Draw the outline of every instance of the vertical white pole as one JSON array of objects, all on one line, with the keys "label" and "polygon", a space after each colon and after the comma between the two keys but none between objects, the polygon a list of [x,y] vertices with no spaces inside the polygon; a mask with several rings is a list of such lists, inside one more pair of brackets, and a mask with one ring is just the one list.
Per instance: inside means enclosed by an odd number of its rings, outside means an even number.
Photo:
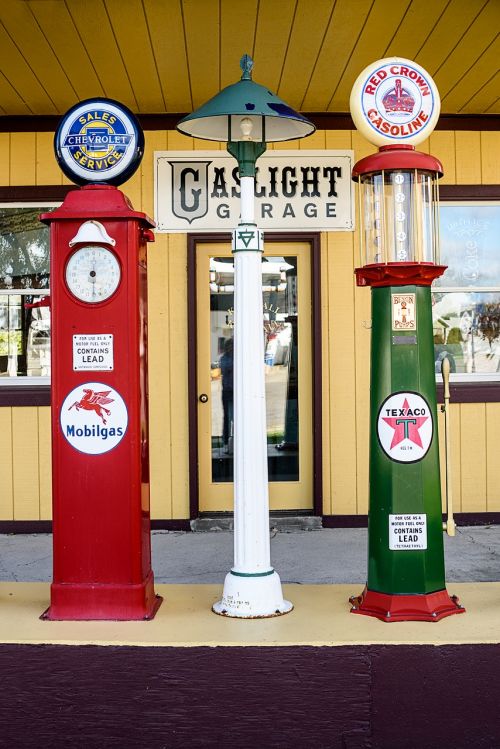
[{"label": "vertical white pole", "polygon": [[[234,254],[234,502],[235,528],[234,542],[235,562],[233,570],[242,573],[271,571],[270,558],[266,413],[265,391],[262,279],[262,251],[239,251]],[[241,177],[241,224],[254,224],[254,177]]]},{"label": "vertical white pole", "polygon": [[[266,412],[265,391],[262,276],[261,264],[263,248],[254,219],[254,177],[241,177],[241,219],[233,242],[234,252],[234,565],[225,580],[222,600],[213,605],[214,612],[234,617],[251,618],[266,617],[286,613],[292,609],[292,604],[283,599],[280,578],[271,566],[270,559]],[[248,243],[248,250],[240,240],[243,232]],[[253,231],[253,239],[248,238]]]}]

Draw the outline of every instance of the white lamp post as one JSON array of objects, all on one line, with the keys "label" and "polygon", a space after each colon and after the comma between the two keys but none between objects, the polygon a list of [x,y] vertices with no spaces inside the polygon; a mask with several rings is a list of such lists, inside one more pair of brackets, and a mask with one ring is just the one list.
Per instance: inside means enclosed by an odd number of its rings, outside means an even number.
[{"label": "white lamp post", "polygon": [[243,72],[241,80],[227,87],[208,102],[182,120],[177,127],[183,133],[204,139],[226,142],[228,150],[238,161],[241,186],[241,216],[239,224],[233,234],[232,247],[234,258],[234,565],[226,577],[222,599],[213,606],[214,612],[232,617],[249,618],[267,617],[287,613],[294,606],[283,598],[280,579],[270,561],[268,478],[264,364],[263,307],[261,261],[263,250],[263,232],[257,228],[254,211],[255,161],[266,149],[266,141],[284,141],[304,137],[314,132],[314,125],[266,89],[251,80],[253,61],[245,54],[240,63]]}]

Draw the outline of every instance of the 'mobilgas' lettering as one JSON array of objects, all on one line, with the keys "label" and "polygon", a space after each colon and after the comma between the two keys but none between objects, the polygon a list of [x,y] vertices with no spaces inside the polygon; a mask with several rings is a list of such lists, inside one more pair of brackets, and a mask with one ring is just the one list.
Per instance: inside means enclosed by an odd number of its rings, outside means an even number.
[{"label": "'mobilgas' lettering", "polygon": [[66,427],[66,435],[68,438],[73,437],[99,437],[104,440],[108,439],[108,437],[123,437],[124,431],[122,427],[113,428],[113,427],[108,428],[97,425],[78,427],[73,424],[68,424]]}]

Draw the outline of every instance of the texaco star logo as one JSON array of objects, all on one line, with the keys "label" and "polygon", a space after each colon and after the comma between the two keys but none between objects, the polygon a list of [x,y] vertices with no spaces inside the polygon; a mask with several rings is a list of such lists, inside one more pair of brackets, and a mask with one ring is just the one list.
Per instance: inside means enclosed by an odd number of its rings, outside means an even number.
[{"label": "texaco star logo", "polygon": [[386,455],[392,460],[406,463],[417,462],[425,456],[431,444],[433,435],[433,423],[432,414],[428,403],[421,395],[411,392],[399,392],[391,395],[383,403],[379,411],[377,427],[379,442]]}]

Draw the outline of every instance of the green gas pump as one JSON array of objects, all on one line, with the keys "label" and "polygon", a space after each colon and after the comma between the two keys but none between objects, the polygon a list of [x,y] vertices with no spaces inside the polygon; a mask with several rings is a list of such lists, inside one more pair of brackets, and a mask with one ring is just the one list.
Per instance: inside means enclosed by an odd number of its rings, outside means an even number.
[{"label": "green gas pump", "polygon": [[[363,594],[351,598],[352,612],[376,617],[384,621],[419,620],[435,621],[464,610],[456,598],[447,593],[445,579],[432,318],[431,283],[447,269],[439,264],[438,179],[443,173],[442,165],[435,157],[416,151],[414,144],[429,135],[420,125],[435,119],[440,100],[434,84],[426,72],[410,61],[393,58],[375,63],[360,75],[350,100],[356,126],[380,147],[379,151],[359,161],[353,168],[353,179],[358,182],[361,248],[361,265],[355,271],[358,286],[371,286],[372,304],[370,440],[370,497],[368,527],[368,579]],[[363,102],[360,108],[353,107],[353,99]],[[425,91],[434,101],[424,103]]]}]

